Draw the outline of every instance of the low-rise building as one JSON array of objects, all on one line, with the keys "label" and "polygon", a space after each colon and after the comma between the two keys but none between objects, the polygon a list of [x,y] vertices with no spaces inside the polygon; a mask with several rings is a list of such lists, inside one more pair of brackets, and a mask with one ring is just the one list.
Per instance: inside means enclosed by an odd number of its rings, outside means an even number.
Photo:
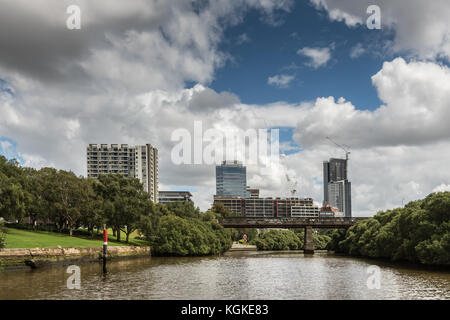
[{"label": "low-rise building", "polygon": [[214,196],[214,203],[222,203],[224,207],[234,214],[236,215],[250,217],[318,217],[320,213],[320,208],[313,203],[313,199],[309,198],[255,198],[251,197],[247,198],[225,198]]},{"label": "low-rise building", "polygon": [[192,198],[191,200],[192,194],[188,191],[159,191],[159,203],[166,203],[180,201],[187,201],[192,202]]}]

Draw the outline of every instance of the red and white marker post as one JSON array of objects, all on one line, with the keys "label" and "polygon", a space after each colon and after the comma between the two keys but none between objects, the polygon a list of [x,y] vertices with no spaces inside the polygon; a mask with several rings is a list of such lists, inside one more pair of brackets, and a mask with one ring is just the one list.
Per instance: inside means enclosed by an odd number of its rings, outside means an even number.
[{"label": "red and white marker post", "polygon": [[104,240],[103,247],[103,273],[107,273],[106,264],[107,246],[108,242],[107,241],[107,232],[106,225],[104,225],[103,236],[103,242]]}]

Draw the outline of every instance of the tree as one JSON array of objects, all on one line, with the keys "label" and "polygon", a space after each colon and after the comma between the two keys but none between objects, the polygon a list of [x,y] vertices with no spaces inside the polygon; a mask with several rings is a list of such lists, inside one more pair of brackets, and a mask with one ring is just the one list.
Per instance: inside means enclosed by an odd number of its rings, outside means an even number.
[{"label": "tree", "polygon": [[298,250],[302,249],[303,245],[303,241],[298,237],[296,233],[290,230],[271,230],[261,234],[254,240],[255,245],[256,245],[258,250]]},{"label": "tree", "polygon": [[19,183],[15,182],[13,178],[8,178],[7,176],[0,172],[0,216],[8,220],[15,220],[22,221],[25,214],[25,195],[23,191],[22,187]]},{"label": "tree", "polygon": [[43,180],[45,183],[43,195],[49,204],[50,218],[55,221],[60,231],[67,227],[68,230],[71,237],[74,229],[79,223],[83,202],[87,197],[86,191],[80,178],[76,177],[72,172],[60,171],[50,168],[42,168]]},{"label": "tree", "polygon": [[143,186],[138,179],[125,177],[120,175],[99,175],[99,184],[95,184],[95,189],[98,195],[100,195],[104,201],[104,209],[108,225],[110,225],[117,234],[117,240],[121,241],[121,230],[126,234],[126,240],[128,243],[130,234],[138,228],[142,222],[141,216],[148,215],[152,210],[152,203],[147,193],[143,190]]},{"label": "tree", "polygon": [[195,218],[182,218],[175,215],[172,214],[161,217],[160,225],[155,240],[152,244],[152,252],[157,255],[199,256],[216,254],[220,254],[231,248],[231,240],[228,236],[223,227],[214,222],[205,222]]},{"label": "tree", "polygon": [[6,232],[4,228],[3,222],[0,222],[0,249],[5,247],[6,243]]},{"label": "tree", "polygon": [[344,232],[334,233],[328,247],[330,249],[352,255],[359,255],[376,258],[385,258],[395,261],[408,261],[417,263],[437,265],[450,265],[450,192],[432,193],[424,199],[408,203],[405,207],[378,213],[373,217],[359,222]]},{"label": "tree", "polygon": [[217,202],[213,204],[212,211],[220,215],[221,218],[236,216],[235,214],[234,214],[225,207],[222,203],[218,202]]},{"label": "tree", "polygon": [[29,217],[33,230],[35,230],[39,221],[44,221],[48,219],[49,206],[47,201],[44,196],[44,189],[46,185],[45,176],[41,171],[37,171],[31,168],[24,168],[24,172],[22,184],[24,186],[25,194],[25,200],[26,216]]},{"label": "tree", "polygon": [[96,179],[88,178],[82,181],[85,190],[86,198],[82,202],[82,206],[81,210],[82,214],[80,219],[80,223],[87,228],[92,238],[94,235],[94,227],[98,230],[103,227],[106,222],[106,218],[104,214],[104,201],[101,195],[97,194],[95,191],[95,186],[98,182]]}]

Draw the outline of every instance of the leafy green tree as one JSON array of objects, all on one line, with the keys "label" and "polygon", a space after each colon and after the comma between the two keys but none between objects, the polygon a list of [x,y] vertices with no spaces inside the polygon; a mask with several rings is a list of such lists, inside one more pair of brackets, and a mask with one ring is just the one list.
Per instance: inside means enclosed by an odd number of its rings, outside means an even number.
[{"label": "leafy green tree", "polygon": [[33,230],[35,230],[39,221],[43,223],[47,221],[49,217],[49,202],[45,199],[44,195],[44,191],[46,186],[45,175],[42,174],[42,172],[31,168],[24,168],[24,172],[22,184],[24,186],[25,194],[25,205],[26,215],[30,220]]},{"label": "leafy green tree", "polygon": [[79,225],[83,203],[87,197],[86,191],[84,187],[81,179],[71,172],[63,171],[64,170],[58,171],[51,168],[45,168],[40,170],[45,184],[43,193],[46,201],[48,202],[49,206],[50,219],[56,223],[60,231],[66,228],[69,230],[70,237],[72,236],[74,228]]},{"label": "leafy green tree", "polygon": [[199,208],[195,208],[193,202],[187,201],[176,201],[174,202],[170,202],[166,204],[162,204],[162,206],[166,206],[167,210],[176,215],[180,217],[187,218],[200,218],[200,212]]},{"label": "leafy green tree", "polygon": [[106,217],[104,213],[104,201],[102,197],[95,192],[95,187],[97,183],[99,183],[96,179],[88,178],[82,180],[83,185],[86,198],[82,201],[80,223],[83,226],[87,228],[92,238],[94,235],[94,229],[101,230],[106,222]]},{"label": "leafy green tree", "polygon": [[9,178],[5,175],[0,172],[0,216],[8,220],[17,220],[21,222],[25,214],[25,195],[21,186],[20,183],[15,182],[13,178]]},{"label": "leafy green tree", "polygon": [[191,218],[184,218],[174,215],[168,215],[161,217],[160,223],[156,238],[152,248],[154,254],[159,255],[198,256],[220,254],[231,248],[231,240],[221,226],[214,222],[205,222],[199,219]]},{"label": "leafy green tree", "polygon": [[5,247],[6,245],[6,231],[4,227],[3,222],[0,222],[0,249]]},{"label": "leafy green tree", "polygon": [[290,230],[270,230],[259,235],[254,241],[255,245],[256,245],[258,250],[300,250],[303,246],[303,242],[296,233]]},{"label": "leafy green tree", "polygon": [[[146,219],[141,217],[147,215],[154,211],[152,207],[153,206],[148,194],[143,190],[143,186],[138,179],[125,177],[120,175],[99,175],[99,184],[95,184],[95,189],[97,193],[104,201],[104,210],[108,225],[111,226],[117,235],[117,240],[120,241],[122,230],[126,235],[126,240],[128,243],[130,234],[138,228]],[[153,226],[157,224],[146,223],[145,226]]]},{"label": "leafy green tree", "polygon": [[327,248],[351,255],[358,255],[376,258],[385,258],[395,261],[408,261],[418,263],[436,265],[450,265],[450,192],[431,193],[424,199],[408,203],[405,207],[378,213],[373,217],[359,222],[344,232],[334,233]]},{"label": "leafy green tree", "polygon": [[214,202],[212,209],[210,210],[218,214],[222,218],[234,216],[236,216],[236,215],[227,209],[222,203],[216,202],[215,204]]}]

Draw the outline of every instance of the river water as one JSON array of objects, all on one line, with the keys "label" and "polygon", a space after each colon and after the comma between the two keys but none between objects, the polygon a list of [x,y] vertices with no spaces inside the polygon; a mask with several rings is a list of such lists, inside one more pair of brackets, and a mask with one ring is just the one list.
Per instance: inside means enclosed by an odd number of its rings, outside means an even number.
[{"label": "river water", "polygon": [[[251,252],[229,252],[223,256],[202,258],[194,257],[186,258],[174,257],[168,258],[152,257],[110,262],[107,276],[102,275],[100,264],[93,263],[80,265],[81,279],[81,286],[80,290],[67,288],[67,281],[70,275],[66,272],[67,267],[58,266],[34,270],[5,271],[0,276],[0,299],[251,299],[443,299],[450,300],[450,271],[427,270],[419,267],[403,266],[371,260],[366,260],[326,254],[304,255],[298,252]],[[367,270],[373,264],[380,268],[380,288],[369,289],[367,283],[369,277],[374,275]]]}]

